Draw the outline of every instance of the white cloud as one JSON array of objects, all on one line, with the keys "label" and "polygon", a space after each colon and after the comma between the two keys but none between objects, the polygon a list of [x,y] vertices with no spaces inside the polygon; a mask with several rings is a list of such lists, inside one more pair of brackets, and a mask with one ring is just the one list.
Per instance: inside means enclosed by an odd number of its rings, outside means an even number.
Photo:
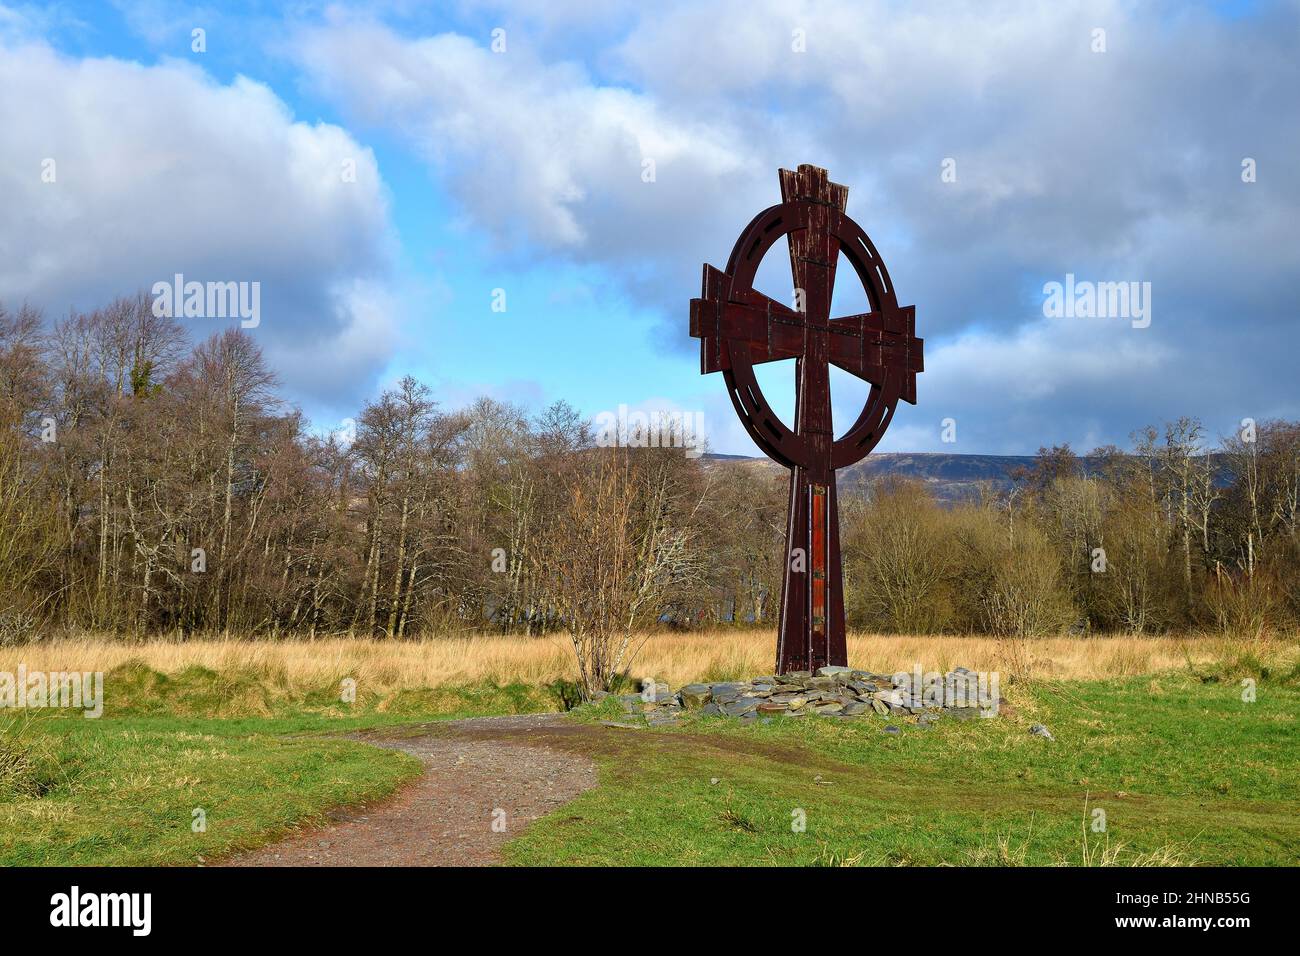
[{"label": "white cloud", "polygon": [[1047,320],[1019,328],[1011,335],[974,330],[939,346],[926,356],[927,368],[933,371],[926,379],[927,390],[937,397],[958,399],[963,391],[977,394],[989,401],[1003,395],[1017,403],[1031,403],[1066,394],[1086,399],[1089,392],[1104,389],[1117,378],[1131,380],[1158,376],[1172,353],[1144,330],[1130,328],[1125,320],[1061,319]]},{"label": "white cloud", "polygon": [[[1176,351],[1161,343],[1146,329],[1133,329],[1123,320],[1036,320],[1007,333],[976,329],[927,350],[923,400],[916,408],[900,403],[896,419],[882,443],[881,451],[927,451],[1023,454],[1042,444],[1069,442],[1082,452],[1108,440],[1119,441],[1123,435],[1155,417],[1152,410],[1160,402],[1158,383],[1178,377],[1181,362]],[[948,417],[956,421],[956,443],[942,442],[942,422]],[[1098,422],[1122,422],[1120,435],[1099,431]],[[1134,395],[1150,391],[1149,400],[1134,402]]]},{"label": "white cloud", "polygon": [[[573,62],[543,63],[524,44],[508,45],[504,54],[455,33],[408,40],[380,24],[345,20],[304,32],[298,48],[300,61],[314,81],[354,117],[393,128],[444,174],[479,228],[490,230],[503,245],[532,244],[585,259],[631,259],[659,253],[646,239],[689,223],[703,197],[716,198],[734,176],[752,173],[753,165],[722,119],[669,114],[651,98],[623,88],[595,83]],[[643,182],[644,160],[654,161],[654,183]]]},{"label": "white cloud", "polygon": [[[151,67],[109,58],[74,59],[38,42],[15,42],[0,47],[0,184],[6,207],[0,221],[0,301],[28,300],[58,317],[69,307],[91,308],[119,294],[130,294],[179,273],[200,281],[259,281],[262,289],[262,321],[254,333],[294,394],[343,401],[364,393],[386,358],[393,317],[379,309],[393,252],[387,199],[373,154],[337,125],[299,123],[270,89],[243,77],[222,85],[194,66],[174,60]],[[214,332],[218,320],[188,320],[198,339]],[[344,162],[355,163],[355,182],[345,182]]]}]

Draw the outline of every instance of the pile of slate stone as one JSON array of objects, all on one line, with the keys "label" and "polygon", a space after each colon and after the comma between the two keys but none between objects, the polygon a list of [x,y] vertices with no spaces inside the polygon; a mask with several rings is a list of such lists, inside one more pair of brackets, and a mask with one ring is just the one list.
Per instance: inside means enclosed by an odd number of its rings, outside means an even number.
[{"label": "pile of slate stone", "polygon": [[[849,718],[873,715],[904,717],[915,716],[917,724],[925,728],[945,714],[963,721],[982,714],[980,707],[938,705],[922,699],[920,690],[913,691],[910,682],[896,683],[893,676],[845,667],[827,666],[814,673],[802,671],[760,677],[742,682],[693,683],[674,692],[665,684],[647,682],[642,694],[624,694],[618,698],[633,725],[665,726],[675,724],[685,712],[697,712],[704,716],[726,716],[748,721],[810,716]],[[965,680],[974,674],[965,668],[957,668],[945,676],[945,686],[953,679]]]}]

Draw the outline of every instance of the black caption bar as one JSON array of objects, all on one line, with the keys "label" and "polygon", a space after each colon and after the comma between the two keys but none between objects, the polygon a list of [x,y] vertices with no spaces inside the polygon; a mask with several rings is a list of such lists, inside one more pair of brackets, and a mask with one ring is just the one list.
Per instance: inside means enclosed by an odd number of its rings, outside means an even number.
[{"label": "black caption bar", "polygon": [[1285,871],[1253,869],[1025,869],[623,870],[612,880],[606,870],[248,869],[0,869],[0,907],[7,943],[54,937],[104,938],[129,947],[182,942],[315,941],[332,945],[372,941],[437,925],[479,925],[495,933],[553,934],[578,932],[582,913],[603,912],[633,935],[649,918],[658,936],[699,924],[724,926],[736,920],[738,899],[757,905],[787,892],[815,893],[821,920],[839,913],[923,938],[937,913],[957,918],[971,931],[1041,929],[1073,939],[1124,936],[1184,937],[1192,933],[1227,942],[1260,929],[1277,931],[1286,924],[1281,911]]}]

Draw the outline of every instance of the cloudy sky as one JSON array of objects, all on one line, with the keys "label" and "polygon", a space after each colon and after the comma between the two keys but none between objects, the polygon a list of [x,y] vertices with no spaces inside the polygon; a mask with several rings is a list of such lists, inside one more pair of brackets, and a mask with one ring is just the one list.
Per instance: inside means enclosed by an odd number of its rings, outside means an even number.
[{"label": "cloudy sky", "polygon": [[[485,394],[534,408],[563,397],[591,416],[623,406],[703,411],[714,451],[753,454],[717,376],[702,377],[686,318],[705,260],[721,267],[749,218],[779,199],[777,168],[813,162],[850,187],[848,212],[870,233],[927,345],[918,406],[902,406],[880,450],[1027,454],[1043,444],[1126,444],[1133,428],[1182,414],[1199,415],[1216,435],[1245,418],[1300,417],[1300,322],[1300,2],[897,2],[765,0],[595,4],[588,2],[173,3],[168,0],[0,5],[0,302],[39,304],[52,319],[172,277],[261,282],[261,324],[254,330],[292,399],[326,429],[407,372],[428,381],[448,409]],[[1045,315],[1045,283],[1075,281],[1150,283],[1149,321]],[[759,290],[789,301],[788,257],[777,245],[759,273]],[[853,420],[866,387],[842,375],[833,379],[838,426]],[[777,406],[793,387],[792,367],[765,366],[760,381]],[[866,310],[864,297],[841,269],[836,314]],[[221,319],[185,319],[196,338],[212,333]],[[943,420],[956,420],[956,443],[943,442]]]}]

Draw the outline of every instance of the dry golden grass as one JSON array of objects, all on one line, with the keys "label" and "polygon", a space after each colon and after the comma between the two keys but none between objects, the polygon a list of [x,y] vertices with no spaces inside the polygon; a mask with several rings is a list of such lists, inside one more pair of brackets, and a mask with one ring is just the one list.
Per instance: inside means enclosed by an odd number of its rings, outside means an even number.
[{"label": "dry golden grass", "polygon": [[[21,663],[29,670],[107,671],[135,659],[160,672],[175,673],[195,664],[215,671],[250,670],[269,676],[286,689],[314,687],[349,676],[373,690],[457,686],[482,682],[538,684],[575,676],[570,649],[563,637],[471,636],[402,641],[327,639],[310,643],[298,641],[203,640],[130,643],[96,636],[0,648],[0,671],[14,672]],[[849,659],[856,666],[883,672],[912,669],[943,670],[957,666],[1050,679],[1081,679],[1125,677],[1208,663],[1249,647],[1204,637],[1134,637],[1048,638],[1015,644],[979,636],[911,636],[852,634],[849,638]],[[676,685],[694,680],[752,676],[772,671],[775,634],[766,629],[695,634],[658,633],[650,637],[630,669],[635,676],[653,676]]]}]

